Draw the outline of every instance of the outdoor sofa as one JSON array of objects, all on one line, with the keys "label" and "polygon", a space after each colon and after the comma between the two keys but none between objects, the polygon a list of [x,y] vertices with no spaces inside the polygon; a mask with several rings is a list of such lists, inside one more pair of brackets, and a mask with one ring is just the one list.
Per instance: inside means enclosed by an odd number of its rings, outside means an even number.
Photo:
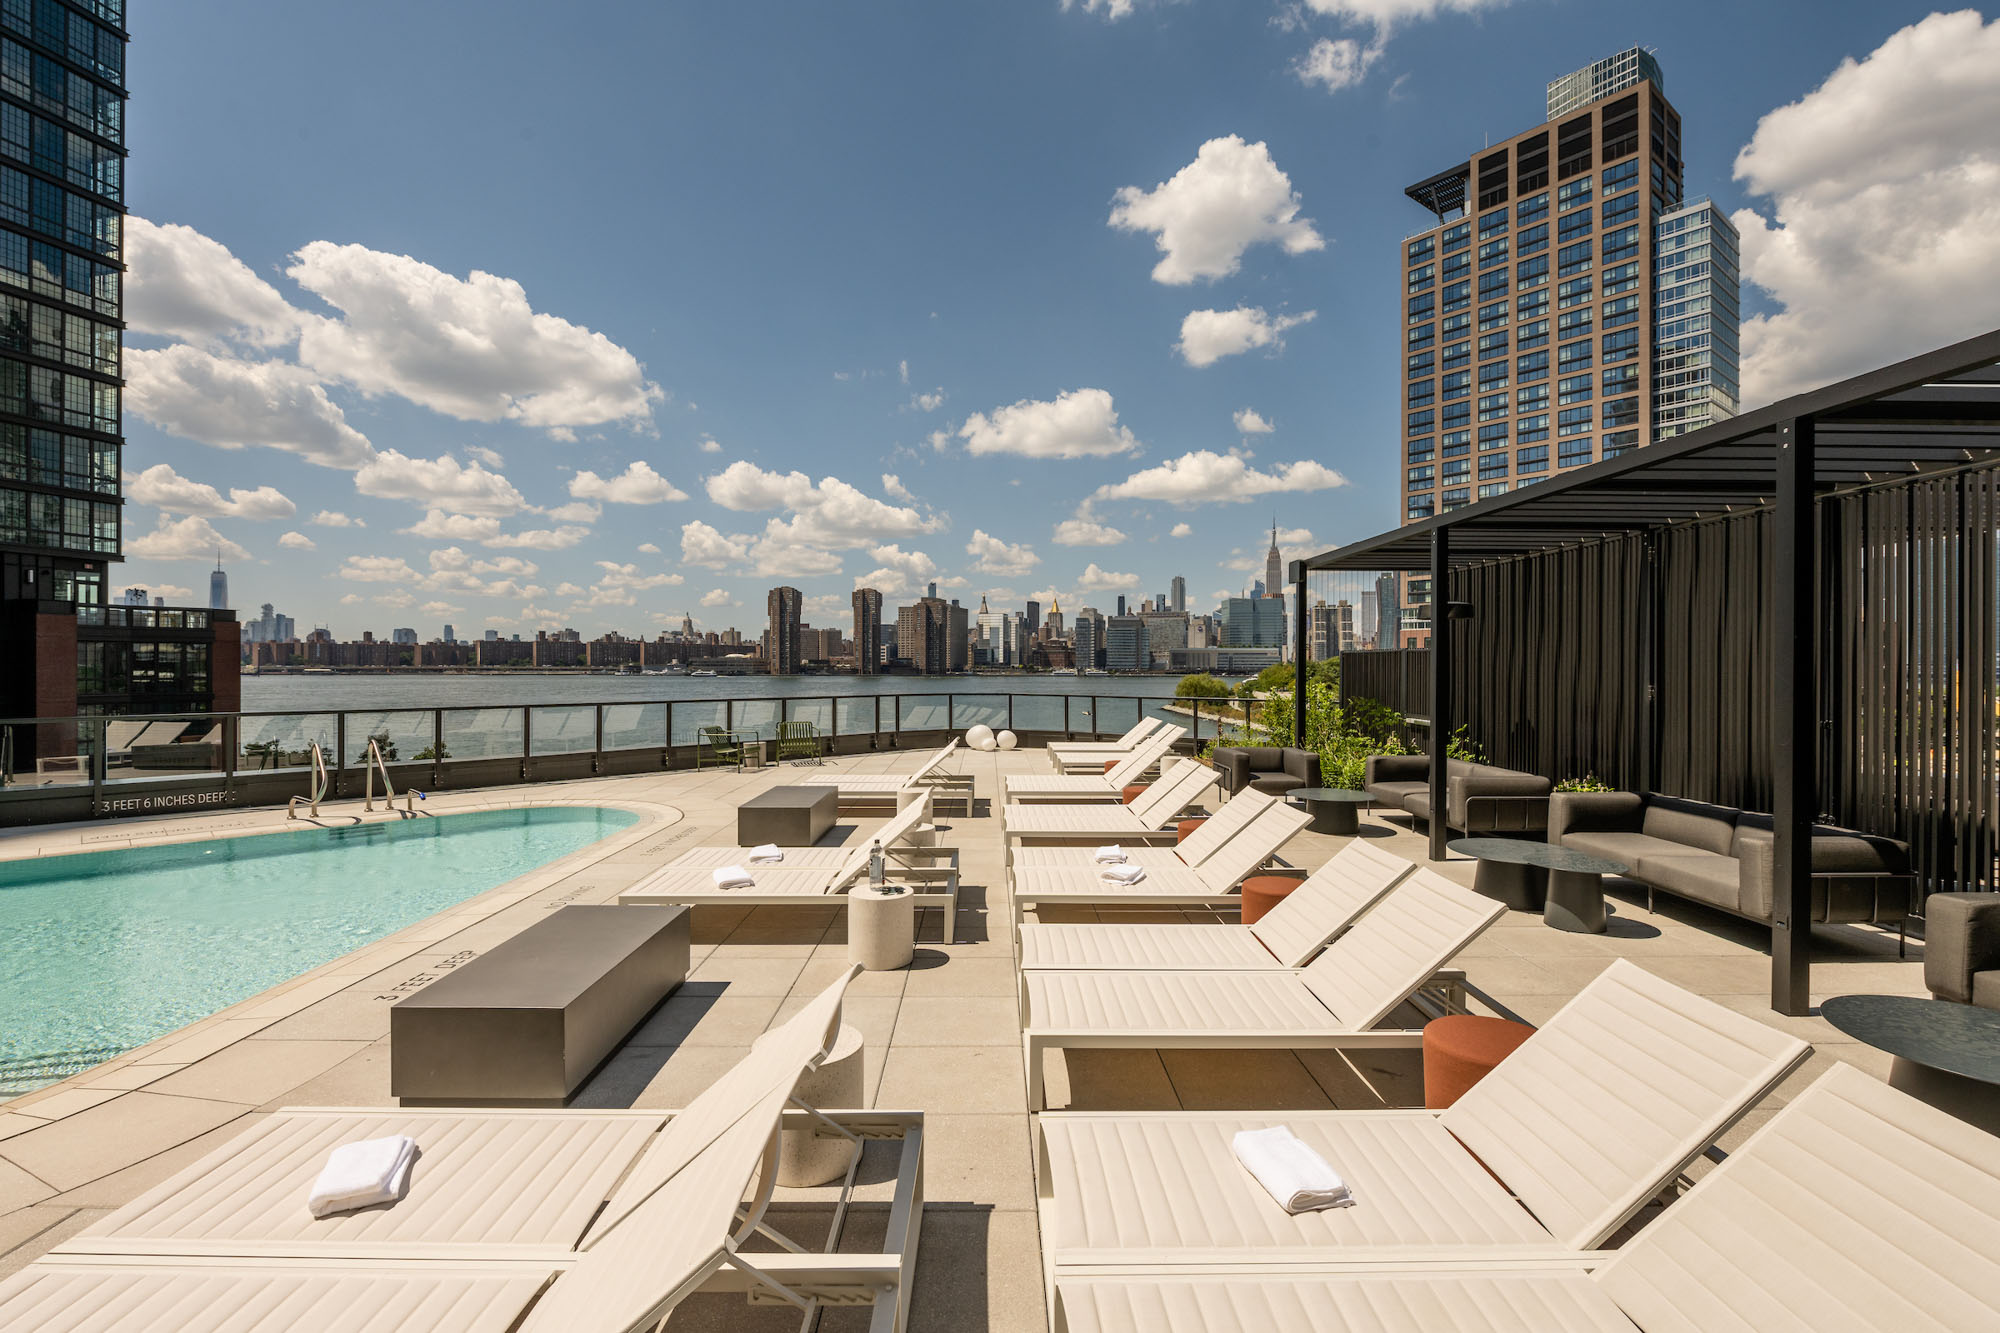
[{"label": "outdoor sofa", "polygon": [[1925,902],[1925,983],[1935,998],[2000,1010],[2000,893],[1941,892],[1930,895]]},{"label": "outdoor sofa", "polygon": [[[1774,918],[1773,828],[1770,816],[1653,793],[1617,792],[1561,792],[1550,800],[1548,842],[1612,859],[1630,866],[1628,877],[1646,886],[1649,897],[1660,890],[1769,925]],[[1913,884],[1907,844],[1845,828],[1816,824],[1811,837],[1812,923],[1903,925],[1909,913]]]},{"label": "outdoor sofa", "polygon": [[[1473,836],[1497,833],[1539,833],[1546,827],[1552,782],[1545,777],[1496,766],[1453,759],[1447,761],[1447,826]],[[1366,761],[1364,787],[1376,805],[1401,810],[1428,824],[1431,814],[1428,755],[1371,755]]]},{"label": "outdoor sofa", "polygon": [[1218,747],[1211,752],[1211,759],[1220,774],[1223,790],[1231,795],[1249,788],[1280,796],[1289,790],[1318,787],[1321,783],[1320,760],[1316,752],[1304,749],[1277,747]]}]

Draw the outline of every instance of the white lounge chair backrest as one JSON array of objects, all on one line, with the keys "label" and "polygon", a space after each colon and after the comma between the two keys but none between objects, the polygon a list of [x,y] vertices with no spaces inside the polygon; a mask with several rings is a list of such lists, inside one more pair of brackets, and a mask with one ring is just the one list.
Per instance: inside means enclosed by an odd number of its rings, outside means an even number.
[{"label": "white lounge chair backrest", "polygon": [[1189,759],[1168,761],[1171,767],[1163,766],[1161,776],[1136,798],[1128,808],[1146,827],[1156,828],[1199,799],[1218,782],[1218,776],[1213,769]]},{"label": "white lounge chair backrest", "polygon": [[1051,745],[1050,749],[1084,752],[1102,752],[1108,760],[1116,756],[1111,752],[1130,749],[1146,736],[1165,724],[1164,719],[1151,716],[1142,716],[1136,724],[1121,736],[1109,741],[1056,742]]},{"label": "white lounge chair backrest", "polygon": [[590,1249],[602,1242],[695,1157],[754,1106],[774,1086],[789,1092],[801,1076],[816,1066],[837,1040],[845,990],[861,969],[853,965],[798,1012],[760,1038],[757,1047],[678,1112],[627,1173],[584,1238],[581,1248]]},{"label": "white lounge chair backrest", "polygon": [[1286,967],[1302,967],[1326,940],[1351,924],[1415,868],[1413,863],[1370,845],[1366,839],[1356,838],[1248,929]]},{"label": "white lounge chair backrest", "polygon": [[934,753],[917,769],[909,776],[905,785],[914,785],[929,776],[950,757],[959,744],[959,739],[955,737]]},{"label": "white lounge chair backrest", "polygon": [[1305,810],[1282,801],[1273,801],[1257,814],[1243,830],[1230,840],[1214,855],[1195,868],[1195,874],[1208,888],[1217,893],[1227,892],[1246,876],[1254,872],[1311,822],[1311,815]]},{"label": "white lounge chair backrest", "polygon": [[1119,787],[1138,781],[1141,775],[1156,762],[1161,761],[1185,732],[1183,728],[1169,727],[1145,738],[1124,757],[1105,772],[1104,779],[1110,786]]},{"label": "white lounge chair backrest", "polygon": [[1646,1333],[1802,1333],[1862,1329],[1931,1333],[1994,1328],[2000,1264],[2000,1139],[1898,1091],[1851,1065],[1838,1064],[1803,1092],[1597,1271],[1596,1279],[1617,1305]]},{"label": "white lounge chair backrest", "polygon": [[652,1326],[723,1264],[749,1182],[765,1164],[790,1087],[786,1084],[767,1091],[587,1252],[549,1288],[520,1327],[519,1333],[631,1333]]},{"label": "white lounge chair backrest", "polygon": [[1454,955],[1507,910],[1504,905],[1451,882],[1427,868],[1418,868],[1298,975],[1304,983],[1349,1029],[1362,1030],[1375,1026],[1422,985]]},{"label": "white lounge chair backrest", "polygon": [[1583,989],[1540,1030],[1456,1102],[1443,1116],[1443,1124],[1493,1171],[1563,1244],[1580,1249],[1599,1247],[1668,1182],[1810,1054],[1810,1045],[1752,1017],[1686,991],[1621,958]]},{"label": "white lounge chair backrest", "polygon": [[1199,866],[1218,851],[1236,834],[1249,826],[1255,817],[1278,798],[1254,788],[1249,788],[1231,797],[1191,835],[1175,848],[1183,861],[1190,866]]},{"label": "white lounge chair backrest", "polygon": [[885,849],[895,846],[918,825],[931,819],[933,798],[930,790],[918,789],[920,793],[872,834],[860,839],[836,873],[831,886],[835,892],[868,872],[873,843],[879,841]]}]

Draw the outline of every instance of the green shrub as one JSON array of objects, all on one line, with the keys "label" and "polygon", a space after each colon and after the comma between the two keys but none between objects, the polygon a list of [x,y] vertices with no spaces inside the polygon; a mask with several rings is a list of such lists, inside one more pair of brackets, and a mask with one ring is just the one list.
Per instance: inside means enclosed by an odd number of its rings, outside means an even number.
[{"label": "green shrub", "polygon": [[1216,676],[1205,672],[1182,676],[1176,687],[1176,696],[1182,698],[1228,698],[1232,692],[1228,684]]},{"label": "green shrub", "polygon": [[1617,789],[1592,773],[1587,773],[1583,776],[1567,778],[1555,784],[1552,790],[1564,792],[1610,792]]}]

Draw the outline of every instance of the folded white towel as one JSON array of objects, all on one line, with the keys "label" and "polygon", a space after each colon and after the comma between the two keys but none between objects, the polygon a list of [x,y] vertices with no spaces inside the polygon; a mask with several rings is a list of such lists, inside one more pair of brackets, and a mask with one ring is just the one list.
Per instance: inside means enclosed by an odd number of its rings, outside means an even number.
[{"label": "folded white towel", "polygon": [[402,1199],[416,1151],[416,1142],[408,1136],[401,1135],[344,1144],[331,1152],[309,1195],[308,1207],[315,1218]]},{"label": "folded white towel", "polygon": [[1347,1184],[1315,1150],[1296,1137],[1285,1125],[1242,1131],[1232,1137],[1232,1150],[1239,1161],[1287,1212],[1291,1214],[1353,1205],[1355,1201]]},{"label": "folded white towel", "polygon": [[1110,845],[1097,848],[1093,858],[1098,864],[1124,864],[1128,859],[1126,852],[1119,845]]},{"label": "folded white towel", "polygon": [[1100,870],[1100,878],[1107,882],[1123,885],[1130,885],[1138,883],[1145,879],[1146,873],[1144,867],[1136,864],[1104,864]]},{"label": "folded white towel", "polygon": [[774,844],[763,844],[752,849],[749,858],[750,864],[762,864],[781,863],[784,859],[784,850]]},{"label": "folded white towel", "polygon": [[733,865],[715,869],[712,873],[714,885],[719,889],[749,888],[755,886],[754,877],[741,866]]}]

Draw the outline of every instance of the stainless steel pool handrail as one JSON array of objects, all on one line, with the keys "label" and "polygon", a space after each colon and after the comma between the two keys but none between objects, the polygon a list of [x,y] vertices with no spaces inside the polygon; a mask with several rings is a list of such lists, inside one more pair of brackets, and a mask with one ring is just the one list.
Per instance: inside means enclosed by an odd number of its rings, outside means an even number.
[{"label": "stainless steel pool handrail", "polygon": [[307,802],[311,817],[317,818],[319,814],[319,804],[325,796],[330,785],[330,775],[326,765],[324,752],[319,742],[315,741],[310,744],[310,758],[313,775],[310,795],[305,797],[294,795],[287,802],[287,820],[297,819],[297,806],[302,801]]},{"label": "stainless steel pool handrail", "polygon": [[[385,808],[392,810],[397,796],[378,742],[372,736],[368,742],[367,753],[364,766],[366,772],[364,811],[373,812],[374,780],[376,773],[380,773],[384,789]],[[413,789],[404,793],[405,815],[414,818],[414,804],[415,794]]]}]

